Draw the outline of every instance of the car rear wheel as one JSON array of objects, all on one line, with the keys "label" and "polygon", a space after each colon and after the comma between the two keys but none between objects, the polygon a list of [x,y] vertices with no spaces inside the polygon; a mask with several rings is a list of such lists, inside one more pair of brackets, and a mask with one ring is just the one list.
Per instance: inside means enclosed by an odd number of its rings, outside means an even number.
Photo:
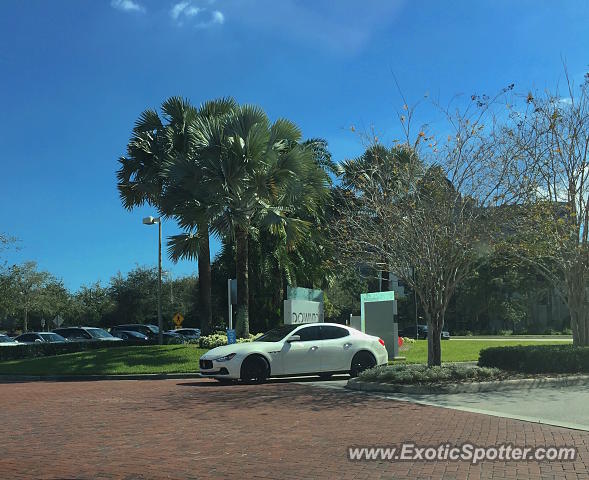
[{"label": "car rear wheel", "polygon": [[376,366],[376,360],[374,356],[370,352],[364,351],[360,351],[353,356],[351,367],[350,376],[356,377],[363,371]]},{"label": "car rear wheel", "polygon": [[264,383],[267,379],[269,375],[269,366],[266,360],[262,357],[258,355],[253,355],[248,357],[243,361],[241,369],[241,380],[247,383],[257,384]]}]

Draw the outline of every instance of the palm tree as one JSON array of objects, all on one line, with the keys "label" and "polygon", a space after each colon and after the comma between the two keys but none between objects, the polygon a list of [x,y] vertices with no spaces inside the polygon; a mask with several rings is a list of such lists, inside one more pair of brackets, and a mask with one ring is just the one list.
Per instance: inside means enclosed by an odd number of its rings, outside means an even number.
[{"label": "palm tree", "polygon": [[319,173],[311,149],[300,145],[301,133],[297,126],[285,119],[280,119],[271,125],[264,111],[255,106],[245,105],[236,108],[224,117],[198,117],[192,129],[199,154],[196,163],[176,163],[169,173],[181,190],[205,192],[210,210],[210,232],[220,237],[230,236],[235,243],[237,288],[237,328],[240,336],[249,335],[249,321],[248,244],[252,232],[267,231],[283,240],[287,248],[292,248],[308,231],[309,222],[294,216],[295,206],[305,200],[308,209],[312,210],[321,203],[321,196],[308,186],[326,181]]},{"label": "palm tree", "polygon": [[198,155],[194,125],[196,118],[215,118],[223,116],[236,105],[230,97],[208,102],[196,109],[187,100],[177,97],[171,97],[162,104],[163,121],[155,110],[147,110],[142,113],[137,121],[127,148],[127,156],[119,159],[121,166],[117,173],[119,191],[124,207],[130,210],[138,206],[148,204],[158,209],[161,215],[174,219],[187,233],[171,237],[169,244],[170,257],[175,261],[181,258],[198,258],[199,286],[202,326],[205,332],[210,331],[212,323],[211,294],[211,277],[209,235],[210,208],[204,191],[189,198],[178,199],[174,202],[174,192],[178,191],[169,172],[179,165],[194,163]]}]

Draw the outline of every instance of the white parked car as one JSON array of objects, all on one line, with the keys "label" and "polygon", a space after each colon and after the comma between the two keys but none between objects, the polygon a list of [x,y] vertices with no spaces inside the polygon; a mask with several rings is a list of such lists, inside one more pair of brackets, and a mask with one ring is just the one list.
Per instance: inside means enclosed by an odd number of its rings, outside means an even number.
[{"label": "white parked car", "polygon": [[51,332],[31,332],[23,334],[16,337],[14,340],[21,344],[48,343],[66,343],[67,339],[58,334]]},{"label": "white parked car", "polygon": [[239,379],[249,382],[261,383],[269,377],[306,375],[317,374],[326,378],[335,373],[349,373],[354,377],[364,370],[388,362],[388,354],[382,339],[361,332],[353,328],[338,324],[326,323],[315,323],[299,325],[283,325],[272,330],[252,342],[233,344],[214,348],[201,357],[199,363],[201,375],[215,378],[221,381]]},{"label": "white parked car", "polygon": [[2,334],[0,334],[0,346],[7,346],[14,345],[18,345],[19,343],[12,338],[6,335]]}]

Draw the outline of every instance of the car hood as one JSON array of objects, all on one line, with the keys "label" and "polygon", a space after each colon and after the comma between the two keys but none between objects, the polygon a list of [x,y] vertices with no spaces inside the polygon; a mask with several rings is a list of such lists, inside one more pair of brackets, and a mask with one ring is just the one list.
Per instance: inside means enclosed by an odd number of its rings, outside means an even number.
[{"label": "car hood", "polygon": [[245,354],[253,352],[265,352],[269,349],[279,350],[281,347],[281,343],[255,342],[246,342],[242,343],[221,346],[214,348],[205,353],[201,358],[206,359],[212,359],[233,353],[240,354]]}]

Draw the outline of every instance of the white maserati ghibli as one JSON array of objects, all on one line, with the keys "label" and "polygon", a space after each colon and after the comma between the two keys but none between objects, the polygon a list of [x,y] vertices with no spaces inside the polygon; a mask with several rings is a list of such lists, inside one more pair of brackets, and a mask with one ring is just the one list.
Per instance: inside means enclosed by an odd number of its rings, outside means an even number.
[{"label": "white maserati ghibli", "polygon": [[199,363],[201,374],[222,381],[231,381],[239,379],[247,382],[261,383],[270,377],[310,375],[318,375],[328,377],[336,373],[348,373],[352,376],[356,376],[362,371],[377,365],[386,364],[388,360],[388,354],[383,340],[343,325],[328,323],[313,323],[315,324],[284,325],[271,330],[252,342],[227,345],[212,349],[201,357]]}]

